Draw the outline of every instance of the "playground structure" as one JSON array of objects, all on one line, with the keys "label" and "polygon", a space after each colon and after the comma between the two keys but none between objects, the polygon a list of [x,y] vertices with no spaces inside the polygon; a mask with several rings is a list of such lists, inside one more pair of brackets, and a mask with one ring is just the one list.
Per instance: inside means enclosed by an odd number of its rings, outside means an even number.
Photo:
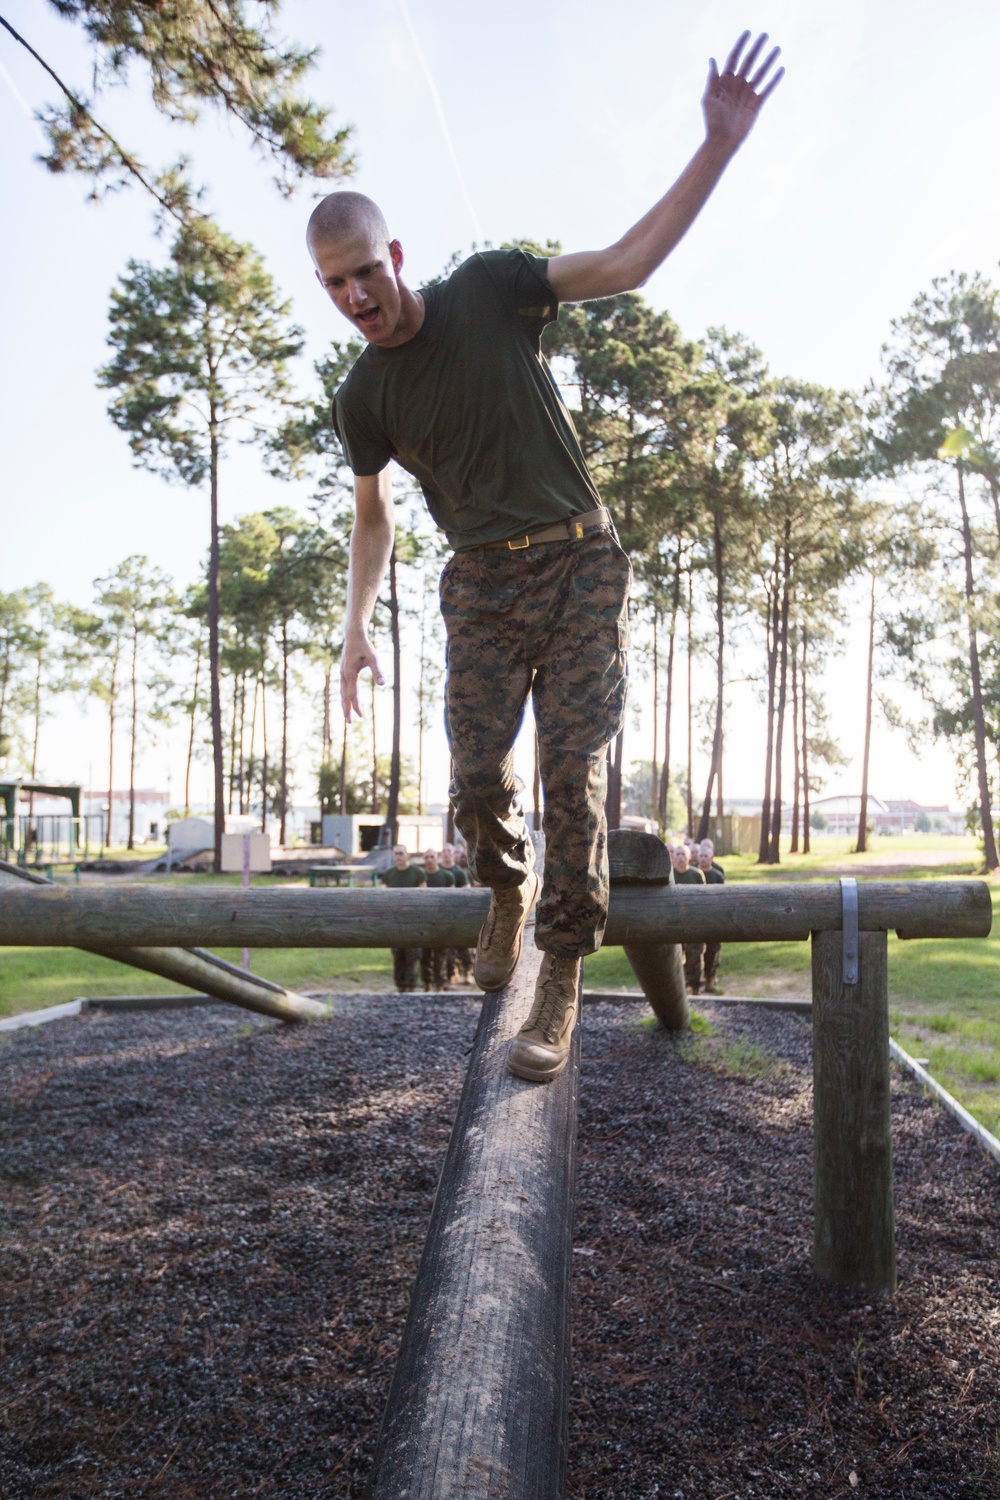
[{"label": "playground structure", "polygon": [[[6,858],[13,857],[20,864],[49,865],[89,857],[92,845],[103,851],[104,844],[105,818],[101,813],[80,816],[82,788],[79,784],[51,784],[28,780],[0,781],[0,855]],[[64,799],[70,804],[68,813],[17,813],[18,803],[27,797],[30,807],[35,797]]]},{"label": "playground structure", "polygon": [[[579,1051],[576,1041],[565,1073],[546,1087],[522,1083],[504,1070],[504,1049],[530,1008],[537,953],[530,943],[509,989],[485,997],[380,1435],[370,1495],[376,1500],[557,1500],[562,1495],[569,1378],[569,1296]],[[649,835],[630,835],[610,849],[614,889],[605,942],[624,945],[655,1011],[670,1031],[688,1024],[678,943],[812,940],[814,1099],[814,1261],[817,1274],[836,1285],[877,1296],[895,1291],[896,1269],[890,1122],[887,932],[913,939],[986,937],[992,924],[989,887],[978,881],[771,883],[759,886],[673,887],[661,845]],[[161,890],[154,887],[60,887],[21,880],[5,886],[0,901],[0,944],[75,945],[117,956],[202,944],[259,947],[471,946],[487,910],[489,892],[322,890]]]}]

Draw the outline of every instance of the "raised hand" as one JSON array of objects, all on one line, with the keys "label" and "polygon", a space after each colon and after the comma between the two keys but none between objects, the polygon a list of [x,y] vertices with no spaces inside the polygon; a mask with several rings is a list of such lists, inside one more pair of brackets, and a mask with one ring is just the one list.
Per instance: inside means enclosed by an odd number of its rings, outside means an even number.
[{"label": "raised hand", "polygon": [[744,31],[729,54],[721,75],[714,58],[710,59],[710,71],[702,103],[708,140],[733,152],[737,149],[750,131],[763,104],[781,81],[785,71],[782,66],[768,78],[769,73],[780,53],[780,47],[773,47],[751,77],[751,72],[768,40],[767,34],[760,34],[741,60],[741,56],[750,38],[750,31]]}]

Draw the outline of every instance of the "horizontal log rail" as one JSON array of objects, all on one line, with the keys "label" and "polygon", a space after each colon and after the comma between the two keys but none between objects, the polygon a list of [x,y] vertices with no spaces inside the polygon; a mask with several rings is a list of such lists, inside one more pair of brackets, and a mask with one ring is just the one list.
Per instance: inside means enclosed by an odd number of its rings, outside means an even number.
[{"label": "horizontal log rail", "polygon": [[[123,887],[5,887],[0,894],[0,945],[134,947],[441,947],[474,945],[490,899],[488,890],[248,889],[172,889],[130,884]],[[605,944],[806,940],[813,931],[837,931],[842,927],[842,900],[839,882],[766,883],[703,887],[618,887],[613,890]],[[988,936],[991,924],[990,890],[985,882],[971,880],[871,881],[858,885],[860,930],[896,930],[906,938],[972,938]]]},{"label": "horizontal log rail", "polygon": [[[86,941],[77,945],[84,951],[148,972],[256,1013],[287,1022],[321,1019],[329,1012],[324,1003],[288,990],[196,947],[150,946],[123,947]],[[4,891],[30,889],[60,892],[63,888],[31,871],[0,861],[0,910]]]}]

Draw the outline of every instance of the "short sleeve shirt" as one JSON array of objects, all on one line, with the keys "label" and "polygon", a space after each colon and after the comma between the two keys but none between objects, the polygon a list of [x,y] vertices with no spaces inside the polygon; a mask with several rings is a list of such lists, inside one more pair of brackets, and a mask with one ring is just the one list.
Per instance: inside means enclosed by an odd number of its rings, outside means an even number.
[{"label": "short sleeve shirt", "polygon": [[393,458],[419,482],[433,518],[457,550],[518,537],[531,529],[596,509],[602,502],[587,467],[570,415],[539,349],[542,329],[558,315],[558,301],[547,277],[547,261],[519,250],[476,252],[443,282],[423,289],[425,318],[415,337],[397,347],[366,346],[334,398],[332,418],[350,467],[356,475],[376,475]]},{"label": "short sleeve shirt", "polygon": [[414,888],[422,886],[426,883],[425,872],[421,868],[410,866],[403,870],[399,870],[394,865],[381,873],[379,877],[381,883],[390,888]]}]

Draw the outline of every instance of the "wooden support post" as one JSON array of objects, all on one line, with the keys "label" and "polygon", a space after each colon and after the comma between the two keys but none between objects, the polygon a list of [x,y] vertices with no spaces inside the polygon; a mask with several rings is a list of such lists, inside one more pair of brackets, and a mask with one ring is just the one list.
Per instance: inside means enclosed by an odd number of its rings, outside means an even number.
[{"label": "wooden support post", "polygon": [[[623,943],[626,956],[650,1006],[665,1029],[673,1031],[686,1030],[691,1023],[685,981],[683,951],[680,943],[632,942]],[[622,887],[649,886],[674,886],[673,870],[666,844],[654,834],[628,829],[613,829],[608,834],[609,873],[612,887],[618,893]]]},{"label": "wooden support post", "polygon": [[687,1030],[690,1025],[690,1012],[686,989],[683,950],[680,944],[644,945],[624,944],[624,953],[652,1010],[665,1029],[672,1031]]},{"label": "wooden support post", "polygon": [[505,1067],[507,1045],[529,1011],[539,958],[529,931],[518,973],[508,990],[485,997],[469,1067],[438,1190],[382,1426],[368,1495],[376,1500],[562,1500],[566,1445],[569,1383],[569,1311],[579,1046],[578,1025],[568,1067],[552,1084],[530,1084],[511,1077]]},{"label": "wooden support post", "polygon": [[862,931],[859,935],[859,968],[857,984],[845,984],[842,932],[821,930],[812,934],[815,1205],[815,1268],[819,1275],[839,1285],[877,1294],[894,1292],[896,1279],[891,1136],[887,961],[886,932]]}]

